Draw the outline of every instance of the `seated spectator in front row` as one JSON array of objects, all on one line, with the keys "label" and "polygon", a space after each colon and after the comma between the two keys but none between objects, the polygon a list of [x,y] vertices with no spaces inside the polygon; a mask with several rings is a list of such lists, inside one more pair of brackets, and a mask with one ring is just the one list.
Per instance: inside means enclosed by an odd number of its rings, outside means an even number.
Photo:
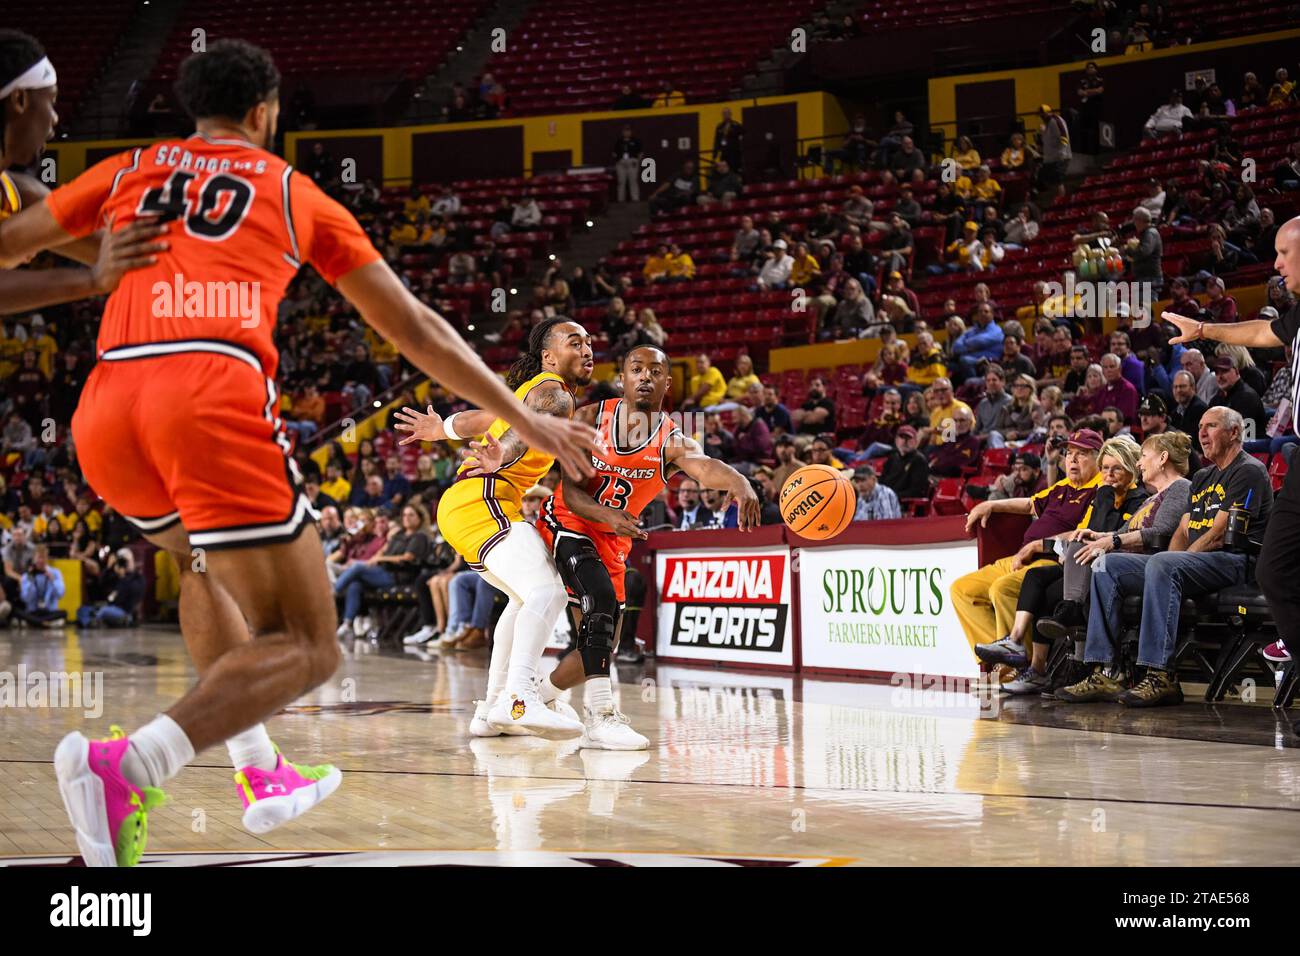
[{"label": "seated spectator in front row", "polygon": [[[1271,483],[1264,466],[1242,449],[1243,419],[1235,410],[1221,406],[1208,409],[1201,419],[1199,441],[1209,463],[1191,478],[1189,512],[1183,515],[1167,552],[1153,555],[1117,553],[1107,556],[1104,569],[1092,573],[1085,660],[1094,670],[1085,680],[1057,691],[1057,699],[1073,702],[1112,700],[1138,707],[1179,704],[1184,696],[1171,666],[1177,631],[1178,612],[1182,599],[1216,591],[1245,582],[1247,556],[1223,549],[1230,508],[1241,506],[1249,513],[1249,534],[1257,539],[1267,526],[1273,503]],[[1120,632],[1123,597],[1140,593],[1143,599],[1137,663],[1146,669],[1144,677],[1130,690],[1109,670],[1114,663],[1114,644]]]},{"label": "seated spectator in front row", "polygon": [[1033,518],[1022,539],[1023,549],[1015,555],[1003,558],[955,581],[951,589],[953,606],[971,646],[997,643],[1012,651],[1019,648],[1010,638],[1018,598],[1027,570],[1050,562],[1030,550],[1047,537],[1061,535],[1078,527],[1091,505],[1101,478],[1098,468],[1098,455],[1103,444],[1100,434],[1083,428],[1068,438],[1064,478],[1032,497],[979,502],[969,513],[966,524],[968,533],[976,524],[985,525],[991,513],[1009,513],[1025,515]]},{"label": "seated spectator in front row", "polygon": [[[1006,692],[1015,695],[1039,693],[1048,689],[1046,666],[1049,643],[1033,643],[1033,659],[1026,657],[1027,638],[1032,639],[1035,619],[1044,615],[1061,600],[1064,571],[1060,562],[1031,569],[1025,577],[1018,597],[1013,625],[1008,641],[976,646],[975,653],[983,662],[1009,664],[1019,669],[1016,678],[1002,685]],[[1077,529],[1041,542],[1029,542],[1021,550],[1022,561],[1036,553],[1053,553],[1075,541],[1083,530],[1105,535],[1117,532],[1123,523],[1128,521],[1149,495],[1140,480],[1139,447],[1128,435],[1104,442],[1100,456],[1101,485],[1097,489],[1093,502]],[[1073,551],[1066,558],[1073,559]]]},{"label": "seated spectator in front row", "polygon": [[354,638],[353,622],[360,613],[365,589],[391,588],[399,584],[413,583],[431,551],[431,542],[424,530],[428,522],[424,510],[412,504],[402,509],[401,527],[389,537],[382,552],[371,557],[363,563],[357,562],[346,568],[335,582],[335,593],[344,599],[342,619],[338,632],[340,639]]},{"label": "seated spectator in front row", "polygon": [[101,625],[111,627],[125,627],[133,625],[136,621],[145,590],[144,576],[136,569],[133,553],[127,548],[120,548],[110,559],[101,576],[102,586],[109,588],[105,601],[81,605],[77,612],[77,627],[87,628]]},{"label": "seated spectator in front row", "polygon": [[869,464],[857,468],[854,473],[854,483],[857,493],[857,503],[853,521],[881,520],[898,519],[902,517],[901,507],[896,493],[890,488],[880,482],[874,469]]}]

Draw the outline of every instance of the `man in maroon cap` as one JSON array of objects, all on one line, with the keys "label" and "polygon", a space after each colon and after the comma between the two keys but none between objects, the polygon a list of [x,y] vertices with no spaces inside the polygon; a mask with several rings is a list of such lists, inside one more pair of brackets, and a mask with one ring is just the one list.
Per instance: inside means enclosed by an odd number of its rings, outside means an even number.
[{"label": "man in maroon cap", "polygon": [[1065,456],[1065,477],[1032,496],[979,502],[967,517],[967,532],[977,524],[984,526],[991,513],[1023,514],[1033,519],[1024,534],[1022,548],[1013,556],[1004,558],[956,580],[950,588],[955,610],[971,645],[982,661],[1022,667],[1028,662],[1023,647],[1010,639],[1017,601],[1026,570],[1050,562],[1044,555],[1052,553],[1050,539],[1081,526],[1101,480],[1097,459],[1104,440],[1096,431],[1082,428],[1069,436]]}]

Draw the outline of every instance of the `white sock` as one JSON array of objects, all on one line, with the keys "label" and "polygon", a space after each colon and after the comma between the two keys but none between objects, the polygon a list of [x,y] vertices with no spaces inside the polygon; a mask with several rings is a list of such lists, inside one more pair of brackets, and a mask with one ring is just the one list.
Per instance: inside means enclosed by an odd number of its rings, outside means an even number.
[{"label": "white sock", "polygon": [[612,684],[609,677],[592,677],[587,680],[585,687],[585,704],[594,713],[603,713],[613,710]]},{"label": "white sock", "polygon": [[122,774],[137,787],[160,787],[195,757],[194,748],[182,728],[166,714],[162,714],[129,736],[130,744],[124,754],[121,766]]},{"label": "white sock", "polygon": [[536,679],[538,664],[553,631],[557,620],[567,601],[567,596],[563,588],[540,587],[534,589],[526,598],[520,610],[515,624],[513,646],[511,650],[507,678],[507,688],[517,692],[526,688]]},{"label": "white sock", "polygon": [[505,689],[511,652],[513,647],[516,624],[521,604],[511,599],[493,631],[493,643],[490,661],[488,687],[486,699],[491,706]]},{"label": "white sock", "polygon": [[540,681],[538,687],[540,699],[547,704],[556,699],[563,691],[554,685],[550,674]]},{"label": "white sock", "polygon": [[249,766],[253,766],[263,771],[269,772],[274,770],[277,764],[277,757],[274,746],[264,725],[259,723],[253,727],[228,739],[226,744],[234,769],[238,770]]}]

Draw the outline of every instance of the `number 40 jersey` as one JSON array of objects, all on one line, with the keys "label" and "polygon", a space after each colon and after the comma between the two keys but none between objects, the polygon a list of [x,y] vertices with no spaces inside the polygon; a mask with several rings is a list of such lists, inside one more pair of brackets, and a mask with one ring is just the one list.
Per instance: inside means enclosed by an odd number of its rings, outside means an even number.
[{"label": "number 40 jersey", "polygon": [[310,263],[330,285],[351,270],[381,257],[352,215],[283,159],[240,139],[209,138],[197,133],[186,139],[165,141],[127,151],[104,160],[45,198],[54,217],[68,233],[79,238],[109,225],[116,231],[142,215],[155,214],[172,224],[164,238],[171,244],[154,265],[127,273],[106,305],[98,342],[99,354],[126,346],[150,346],[187,340],[216,340],[257,356],[265,376],[275,379],[279,355],[272,341],[278,306],[286,288],[303,263]]}]

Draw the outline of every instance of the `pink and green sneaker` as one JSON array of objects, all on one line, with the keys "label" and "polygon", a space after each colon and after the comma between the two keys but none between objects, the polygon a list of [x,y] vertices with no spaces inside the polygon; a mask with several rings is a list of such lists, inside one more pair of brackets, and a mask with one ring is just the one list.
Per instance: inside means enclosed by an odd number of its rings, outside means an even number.
[{"label": "pink and green sneaker", "polygon": [[243,825],[252,833],[265,833],[301,815],[325,799],[337,789],[342,779],[341,771],[329,764],[315,766],[297,765],[287,760],[277,747],[277,767],[271,772],[264,771],[255,766],[244,767],[233,774],[244,808]]},{"label": "pink and green sneaker", "polygon": [[136,787],[121,773],[121,762],[130,741],[120,727],[111,726],[109,739],[91,741],[78,731],[64,737],[56,750],[54,761],[59,790],[68,813],[84,863],[89,867],[135,866],[143,854],[147,838],[147,814],[167,799],[161,789],[150,787]]}]

